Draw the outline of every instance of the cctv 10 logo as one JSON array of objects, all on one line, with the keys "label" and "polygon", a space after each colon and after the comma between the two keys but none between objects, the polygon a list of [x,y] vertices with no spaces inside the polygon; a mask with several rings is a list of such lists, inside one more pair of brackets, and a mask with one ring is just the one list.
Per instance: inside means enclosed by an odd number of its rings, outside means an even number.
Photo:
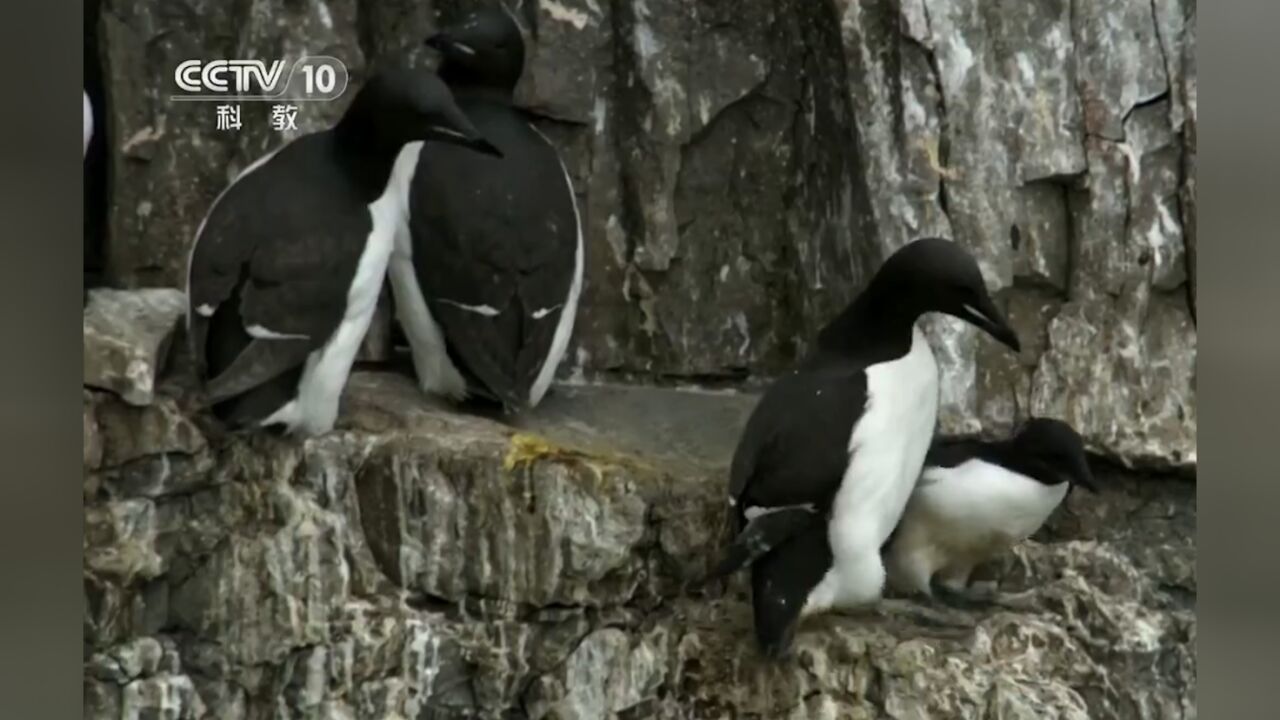
[{"label": "cctv 10 logo", "polygon": [[185,101],[252,101],[281,102],[330,101],[339,98],[347,88],[350,76],[343,62],[330,56],[307,56],[297,60],[286,74],[286,63],[283,59],[267,62],[260,60],[188,60],[178,64],[173,76],[177,91],[170,99]]}]

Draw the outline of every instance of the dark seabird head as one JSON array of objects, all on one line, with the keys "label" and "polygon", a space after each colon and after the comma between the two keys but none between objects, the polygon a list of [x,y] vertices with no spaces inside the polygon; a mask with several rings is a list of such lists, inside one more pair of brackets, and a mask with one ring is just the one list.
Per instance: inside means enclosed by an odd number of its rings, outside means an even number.
[{"label": "dark seabird head", "polygon": [[1029,474],[1046,483],[1068,482],[1071,487],[1078,485],[1097,493],[1098,487],[1088,463],[1083,440],[1071,426],[1059,420],[1041,417],[1029,419],[1019,430],[1008,444],[1009,454],[1017,464],[1026,466]]},{"label": "dark seabird head", "polygon": [[864,342],[867,335],[876,333],[909,339],[910,328],[921,315],[931,312],[940,312],[963,320],[981,329],[1016,352],[1020,351],[1019,339],[991,298],[975,259],[959,243],[939,238],[926,238],[911,242],[893,253],[883,264],[866,289],[843,314],[824,329],[819,338],[820,347],[836,349],[854,342]]},{"label": "dark seabird head", "polygon": [[400,66],[374,75],[360,90],[339,126],[349,128],[358,133],[373,132],[396,147],[415,141],[438,141],[463,146],[485,154],[502,157],[502,153],[483,137],[457,105],[451,92],[441,79],[428,71]]},{"label": "dark seabird head", "polygon": [[468,86],[489,88],[510,92],[514,90],[523,70],[525,49],[520,27],[510,12],[505,7],[497,6],[477,10],[458,21],[445,26],[425,41],[427,45],[439,51],[443,57],[439,75],[452,86]]}]

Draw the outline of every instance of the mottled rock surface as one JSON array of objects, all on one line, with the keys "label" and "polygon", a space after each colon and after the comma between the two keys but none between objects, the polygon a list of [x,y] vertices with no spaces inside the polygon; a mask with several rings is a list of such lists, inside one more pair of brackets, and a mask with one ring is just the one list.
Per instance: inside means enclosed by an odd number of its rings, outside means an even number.
[{"label": "mottled rock surface", "polygon": [[[352,380],[338,432],[305,442],[225,435],[166,394],[148,408],[133,408],[108,393],[86,392],[86,422],[102,449],[86,455],[86,717],[99,718],[870,718],[1194,718],[1195,486],[1102,470],[1103,495],[1073,495],[1048,528],[983,573],[1001,581],[1006,603],[986,611],[958,612],[896,599],[860,616],[820,618],[803,627],[793,659],[779,666],[762,663],[752,646],[748,597],[742,580],[695,595],[684,584],[704,571],[723,530],[723,467],[752,398],[674,390],[564,387],[548,400],[547,412],[513,426],[432,406],[418,397],[406,376],[361,373]],[[653,407],[674,408],[653,423]]]},{"label": "mottled rock surface", "polygon": [[84,356],[84,384],[89,387],[112,391],[132,405],[147,405],[152,402],[158,378],[165,367],[172,341],[186,311],[185,294],[174,289],[159,288],[137,291],[95,289],[89,292],[84,314],[83,344]]},{"label": "mottled rock surface", "polygon": [[[971,247],[1023,335],[1026,350],[1016,358],[949,318],[929,323],[945,378],[942,423],[950,432],[1002,432],[1030,412],[1053,413],[1079,426],[1092,449],[1129,466],[1188,469],[1195,464],[1195,0],[1035,0],[520,0],[519,11],[533,38],[519,100],[547,117],[541,128],[561,147],[577,189],[589,246],[582,312],[561,375],[757,385],[792,362],[819,325],[856,292],[887,253],[916,237],[941,234]],[[236,172],[281,140],[331,123],[375,64],[405,49],[423,63],[435,62],[420,45],[441,14],[455,16],[480,0],[302,0],[292,3],[103,0],[101,52],[111,107],[112,203],[109,269],[113,282],[132,285],[180,284],[188,245],[210,202]],[[305,106],[297,130],[282,137],[268,128],[265,105],[245,104],[242,132],[217,132],[210,104],[167,102],[169,76],[180,59],[249,56],[292,59],[304,53],[338,55],[352,71],[352,88],[340,102]],[[388,333],[384,313],[362,356],[385,360]]]},{"label": "mottled rock surface", "polygon": [[[742,580],[700,595],[683,589],[722,538],[724,470],[753,397],[741,394],[573,384],[514,426],[429,405],[403,376],[357,374],[335,433],[305,442],[227,435],[196,414],[180,382],[158,381],[184,302],[176,292],[95,293],[87,310],[84,420],[86,717],[195,719],[688,718],[1035,718],[1187,720],[1195,717],[1196,58],[1194,0],[522,0],[518,12],[530,32],[529,67],[517,95],[565,156],[586,228],[587,271],[579,322],[561,377],[753,390],[792,363],[824,320],[857,292],[887,253],[920,236],[942,235],[970,247],[1024,340],[1018,358],[948,318],[926,322],[944,376],[943,431],[1000,433],[1031,412],[1068,419],[1107,466],[1102,496],[1073,495],[1044,531],[983,572],[1001,581],[1007,601],[986,611],[958,612],[896,599],[859,616],[818,618],[801,632],[792,661],[768,666],[755,655]],[[121,287],[180,286],[194,230],[225,183],[267,149],[333,122],[374,67],[402,50],[429,67],[423,37],[480,0],[101,1],[99,57],[106,86],[111,183],[107,278]],[[172,69],[186,58],[294,59],[305,54],[337,55],[351,69],[351,89],[339,102],[304,106],[295,131],[272,132],[265,105],[244,104],[241,132],[217,132],[211,104],[169,102]],[[361,355],[385,361],[391,334],[383,312]]]}]

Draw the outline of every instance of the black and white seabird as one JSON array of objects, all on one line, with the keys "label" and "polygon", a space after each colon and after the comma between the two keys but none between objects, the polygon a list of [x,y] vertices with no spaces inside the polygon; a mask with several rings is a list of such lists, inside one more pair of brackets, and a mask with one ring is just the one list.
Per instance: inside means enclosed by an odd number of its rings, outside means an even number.
[{"label": "black and white seabird", "polygon": [[102,74],[99,31],[101,24],[101,0],[91,0],[83,4],[82,102],[83,106],[83,199],[83,236],[82,241],[83,301],[87,304],[89,290],[105,284],[106,242],[108,233],[110,204],[109,181],[111,159],[108,117],[110,95]]},{"label": "black and white seabird", "polygon": [[746,425],[731,465],[729,501],[738,536],[711,577],[719,577],[751,563],[755,633],[764,654],[776,657],[787,653],[798,619],[808,615],[869,604],[880,599],[886,577],[879,550],[897,524],[921,470],[935,427],[939,394],[937,366],[931,348],[915,321],[927,312],[942,312],[970,322],[1017,352],[1020,341],[992,301],[973,256],[952,241],[931,238],[913,241],[890,256],[863,292],[819,334],[814,352],[795,370],[781,377],[767,390]]},{"label": "black and white seabird", "polygon": [[923,472],[896,530],[886,545],[885,557],[890,587],[902,592],[919,594],[959,603],[984,599],[968,591],[973,568],[1036,533],[1075,484],[1097,491],[1081,438],[1068,424],[1048,417],[1029,420],[1014,437],[1003,441],[937,440],[928,452]]},{"label": "black and white seabird", "polygon": [[419,384],[429,393],[455,400],[472,397],[502,404],[509,412],[536,406],[545,395],[569,343],[582,286],[584,249],[581,223],[570,178],[553,145],[532,123],[530,114],[514,106],[513,92],[522,72],[525,52],[519,24],[503,6],[476,11],[426,41],[443,55],[439,73],[481,133],[504,152],[500,160],[442,146],[413,144],[405,149],[410,175],[400,179],[407,191],[408,233],[398,238],[389,276],[400,322],[410,345]]},{"label": "black and white seabird", "polygon": [[83,150],[82,159],[87,157],[90,141],[93,135],[93,119],[91,102],[87,91],[83,91]]},{"label": "black and white seabird", "polygon": [[462,145],[470,152],[499,153],[478,132],[454,102],[445,84],[431,73],[400,68],[373,76],[360,91],[334,128],[302,136],[247,167],[217,199],[196,234],[188,274],[189,324],[194,356],[203,366],[206,394],[215,414],[233,426],[281,426],[289,432],[311,436],[329,431],[336,420],[339,397],[374,310],[403,212],[402,197],[389,182],[398,154],[408,141],[435,140]]}]

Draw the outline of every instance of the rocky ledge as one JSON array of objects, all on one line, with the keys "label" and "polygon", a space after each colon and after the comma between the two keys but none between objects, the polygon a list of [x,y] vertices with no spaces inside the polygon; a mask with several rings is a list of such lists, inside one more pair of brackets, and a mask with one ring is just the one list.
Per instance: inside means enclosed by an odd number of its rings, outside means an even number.
[{"label": "rocky ledge", "polygon": [[354,375],[337,432],[309,441],[224,434],[198,413],[176,380],[161,381],[147,404],[122,389],[85,388],[85,718],[1027,718],[1195,718],[1195,489],[1188,479],[1104,471],[1101,495],[1073,494],[1046,530],[985,572],[1000,580],[1005,600],[988,610],[963,612],[896,599],[863,614],[817,619],[802,628],[792,659],[771,665],[754,652],[745,582],[693,593],[686,584],[705,570],[723,534],[723,472],[752,398],[740,395],[624,387],[561,387],[542,409],[518,426],[432,405],[401,375],[383,371]]}]

